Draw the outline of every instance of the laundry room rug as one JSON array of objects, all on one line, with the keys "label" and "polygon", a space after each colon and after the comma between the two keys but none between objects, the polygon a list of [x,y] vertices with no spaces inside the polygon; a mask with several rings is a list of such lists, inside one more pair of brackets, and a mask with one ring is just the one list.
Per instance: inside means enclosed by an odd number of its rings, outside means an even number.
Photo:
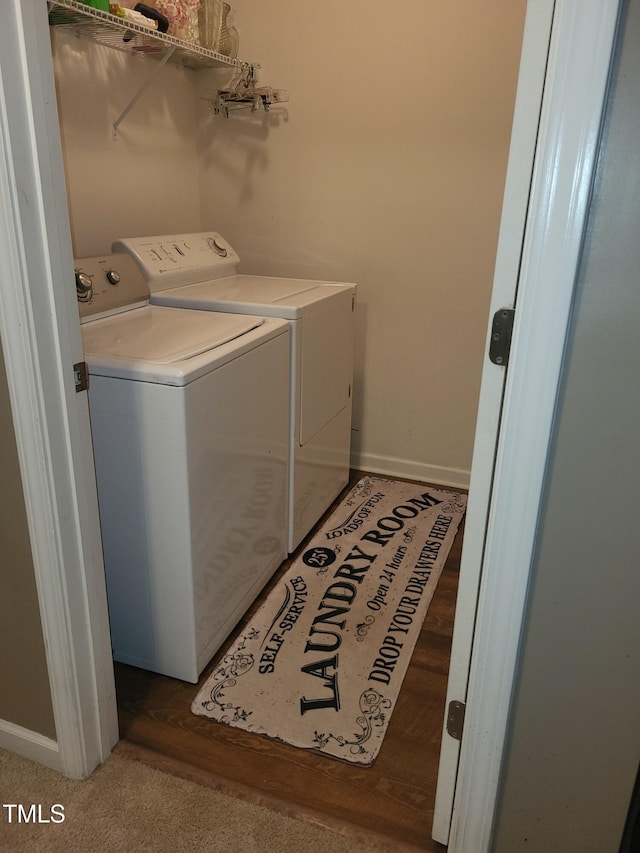
[{"label": "laundry room rug", "polygon": [[294,561],[249,622],[221,656],[220,663],[200,689],[191,707],[195,714],[362,765],[370,765],[378,753],[429,604],[466,507],[466,496],[451,491],[379,478],[362,478]]}]

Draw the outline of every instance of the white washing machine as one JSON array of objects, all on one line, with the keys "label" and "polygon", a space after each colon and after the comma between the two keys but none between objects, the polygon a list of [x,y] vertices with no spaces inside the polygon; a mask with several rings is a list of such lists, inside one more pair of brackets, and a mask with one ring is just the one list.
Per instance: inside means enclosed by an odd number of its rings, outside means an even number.
[{"label": "white washing machine", "polygon": [[112,247],[113,252],[128,252],[136,259],[150,286],[152,303],[167,306],[284,318],[290,323],[292,332],[290,436],[290,477],[288,551],[292,553],[346,484],[349,479],[356,286],[352,284],[238,274],[239,257],[226,240],[216,232],[201,233],[117,240]]},{"label": "white washing machine", "polygon": [[89,371],[89,399],[114,659],[193,683],[285,557],[287,549],[289,325],[283,320],[174,309],[149,305],[149,287],[133,259],[123,254],[77,260],[76,280],[85,356]]}]

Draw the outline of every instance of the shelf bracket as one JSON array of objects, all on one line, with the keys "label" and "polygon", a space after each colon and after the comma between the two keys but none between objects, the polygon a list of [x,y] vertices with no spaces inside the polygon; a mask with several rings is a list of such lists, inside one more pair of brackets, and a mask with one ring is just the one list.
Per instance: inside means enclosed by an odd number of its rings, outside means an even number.
[{"label": "shelf bracket", "polygon": [[176,46],[170,46],[163,57],[158,62],[155,67],[153,72],[142,85],[113,124],[113,137],[117,139],[117,131],[119,126],[139,99],[143,93],[155,79],[176,50]]}]

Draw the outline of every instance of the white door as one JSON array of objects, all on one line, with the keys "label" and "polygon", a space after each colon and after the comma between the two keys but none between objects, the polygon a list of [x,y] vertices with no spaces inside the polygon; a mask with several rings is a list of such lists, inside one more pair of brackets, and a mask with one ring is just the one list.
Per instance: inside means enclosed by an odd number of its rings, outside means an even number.
[{"label": "white door", "polygon": [[484,364],[446,707],[455,701],[466,707],[462,742],[448,732],[445,718],[432,836],[452,851],[474,853],[488,851],[529,574],[539,502],[574,282],[594,169],[618,11],[618,0],[533,0],[528,8],[490,315],[502,307],[517,307],[508,371],[486,360]]}]

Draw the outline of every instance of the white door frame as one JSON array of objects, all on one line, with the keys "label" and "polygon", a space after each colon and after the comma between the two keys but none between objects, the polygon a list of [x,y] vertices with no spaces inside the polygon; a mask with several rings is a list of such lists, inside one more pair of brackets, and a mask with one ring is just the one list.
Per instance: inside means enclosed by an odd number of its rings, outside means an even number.
[{"label": "white door frame", "polygon": [[0,720],[0,745],[76,778],[85,777],[108,756],[118,737],[116,706],[87,395],[75,391],[73,364],[83,359],[73,279],[73,261],[46,5],[42,0],[8,0],[3,6],[0,34],[0,262],[0,326],[20,464],[49,675],[56,733],[55,741]]},{"label": "white door frame", "polygon": [[[555,0],[538,0],[528,6],[525,22],[513,121],[492,292],[488,318],[487,343],[488,347],[493,315],[502,308],[514,309],[526,225],[554,10]],[[455,615],[455,623],[447,687],[446,708],[453,702],[466,702],[470,664],[488,516],[506,375],[504,366],[497,365],[485,358],[478,407],[467,512]],[[448,735],[446,713],[443,728],[432,834],[433,838],[444,844],[448,844],[460,752],[460,741]]]},{"label": "white door frame", "polygon": [[506,380],[472,652],[465,718],[448,850],[458,853],[482,853],[489,850],[506,738],[540,504],[575,282],[594,176],[620,3],[616,0],[556,0],[542,110],[519,281],[513,341]]}]

